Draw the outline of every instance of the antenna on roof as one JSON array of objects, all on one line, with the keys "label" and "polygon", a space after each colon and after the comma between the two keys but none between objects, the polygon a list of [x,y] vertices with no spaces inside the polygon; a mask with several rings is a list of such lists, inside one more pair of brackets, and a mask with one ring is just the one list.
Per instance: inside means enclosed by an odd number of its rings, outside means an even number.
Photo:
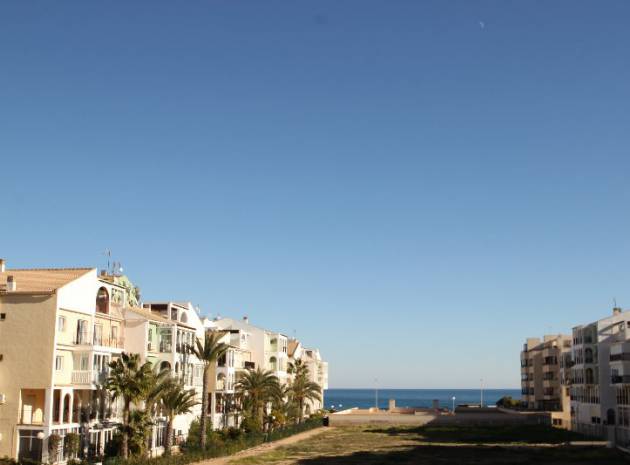
[{"label": "antenna on roof", "polygon": [[106,270],[108,274],[110,271],[111,249],[106,249],[105,250],[103,253],[107,258],[107,265]]},{"label": "antenna on roof", "polygon": [[613,297],[614,308],[617,308],[617,302],[615,297]]}]

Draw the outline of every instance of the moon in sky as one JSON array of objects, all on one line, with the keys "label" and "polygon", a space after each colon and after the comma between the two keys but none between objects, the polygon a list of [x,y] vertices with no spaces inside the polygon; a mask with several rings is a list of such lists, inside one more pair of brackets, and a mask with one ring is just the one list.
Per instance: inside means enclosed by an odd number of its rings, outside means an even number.
[{"label": "moon in sky", "polygon": [[483,21],[479,21],[479,25],[481,29],[485,29],[485,23]]}]

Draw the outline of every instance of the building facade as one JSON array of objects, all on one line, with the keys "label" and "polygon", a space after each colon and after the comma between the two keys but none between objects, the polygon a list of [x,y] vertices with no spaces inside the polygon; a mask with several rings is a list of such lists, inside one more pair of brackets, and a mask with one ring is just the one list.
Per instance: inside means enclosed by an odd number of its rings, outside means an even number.
[{"label": "building facade", "polygon": [[47,439],[52,433],[62,437],[71,432],[82,434],[84,452],[89,456],[101,455],[111,438],[120,419],[120,406],[110,401],[102,386],[108,372],[108,364],[123,352],[125,338],[123,313],[127,298],[128,289],[106,279],[99,278],[95,268],[9,270],[3,262],[0,267],[0,345],[0,456],[56,462],[64,460],[63,440],[58,450],[48,454]]},{"label": "building facade", "polygon": [[[186,440],[192,421],[207,414],[214,429],[239,426],[241,415],[235,389],[238,378],[244,371],[259,368],[272,371],[283,384],[289,382],[289,340],[285,335],[251,325],[248,320],[202,318],[190,302],[140,302],[139,290],[124,276],[88,268],[8,269],[4,260],[0,260],[0,456],[49,463],[65,463],[70,458],[63,439],[71,432],[80,436],[80,456],[94,460],[104,455],[122,423],[122,400],[113,401],[104,385],[109,375],[109,365],[124,353],[138,354],[142,363],[149,361],[156,371],[167,369],[188,389],[196,391],[198,403],[190,413],[176,416],[173,425],[175,443]],[[207,331],[221,331],[221,341],[228,345],[228,351],[211,368],[209,375],[208,412],[201,411],[204,364],[190,351],[190,346],[203,340]],[[327,384],[327,365],[321,358],[318,350],[300,349],[300,357],[307,361],[313,380],[325,388]],[[166,417],[154,418],[150,440],[150,453],[157,456],[163,452],[165,443]],[[59,447],[49,452],[50,435],[60,436]],[[313,412],[322,406],[318,404],[308,407]]]},{"label": "building facade", "polygon": [[551,412],[552,425],[561,427],[570,428],[570,417],[569,372],[571,364],[571,336],[565,335],[547,335],[541,340],[537,338],[528,338],[521,352],[521,387],[523,403],[527,409],[532,410]]}]

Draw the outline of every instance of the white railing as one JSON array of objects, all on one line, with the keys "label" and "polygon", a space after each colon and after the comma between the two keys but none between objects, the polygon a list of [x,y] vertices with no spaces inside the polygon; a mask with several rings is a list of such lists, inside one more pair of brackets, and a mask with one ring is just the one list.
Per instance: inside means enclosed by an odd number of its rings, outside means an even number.
[{"label": "white railing", "polygon": [[102,383],[107,377],[107,373],[99,371],[91,370],[74,370],[72,373],[72,384],[85,384]]}]

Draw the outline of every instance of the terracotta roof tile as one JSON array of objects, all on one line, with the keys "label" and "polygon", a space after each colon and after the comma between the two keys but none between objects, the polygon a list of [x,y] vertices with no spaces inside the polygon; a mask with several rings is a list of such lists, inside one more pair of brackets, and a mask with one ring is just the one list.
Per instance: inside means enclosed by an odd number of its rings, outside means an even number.
[{"label": "terracotta roof tile", "polygon": [[14,294],[52,294],[58,289],[85,274],[95,269],[93,268],[53,268],[49,269],[8,269],[0,273],[0,294],[7,294],[7,276],[13,276],[16,284],[16,290],[9,293]]}]

